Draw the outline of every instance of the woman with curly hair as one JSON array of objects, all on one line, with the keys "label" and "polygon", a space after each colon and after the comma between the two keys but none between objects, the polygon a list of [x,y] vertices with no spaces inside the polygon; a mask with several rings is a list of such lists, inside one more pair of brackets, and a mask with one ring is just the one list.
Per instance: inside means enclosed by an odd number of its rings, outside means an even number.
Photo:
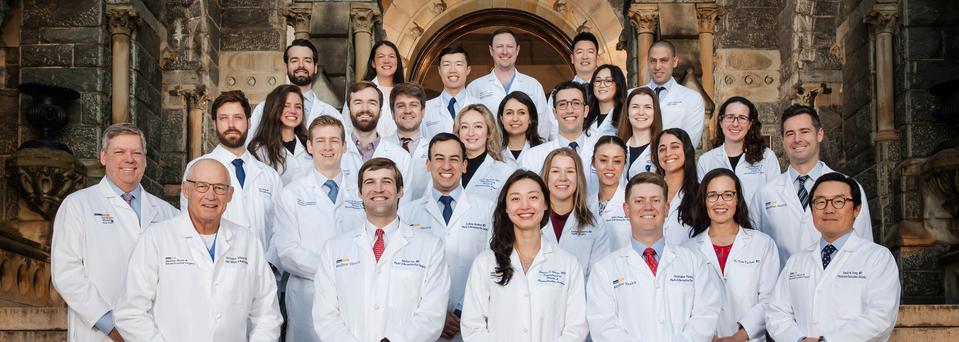
[{"label": "woman with curly hair", "polygon": [[653,160],[657,167],[656,173],[664,177],[668,185],[669,213],[664,226],[664,236],[667,243],[677,245],[686,242],[691,236],[696,197],[699,187],[698,178],[696,174],[696,163],[694,146],[687,132],[679,128],[671,128],[663,131],[655,138],[651,146],[656,148],[653,154]]}]

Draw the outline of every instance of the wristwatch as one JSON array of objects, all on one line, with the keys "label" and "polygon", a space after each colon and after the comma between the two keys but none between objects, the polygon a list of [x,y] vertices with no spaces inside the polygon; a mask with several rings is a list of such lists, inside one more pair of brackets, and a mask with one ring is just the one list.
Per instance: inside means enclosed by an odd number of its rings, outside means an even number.
[{"label": "wristwatch", "polygon": [[818,340],[820,342],[825,342],[826,340],[824,336],[820,336]]}]

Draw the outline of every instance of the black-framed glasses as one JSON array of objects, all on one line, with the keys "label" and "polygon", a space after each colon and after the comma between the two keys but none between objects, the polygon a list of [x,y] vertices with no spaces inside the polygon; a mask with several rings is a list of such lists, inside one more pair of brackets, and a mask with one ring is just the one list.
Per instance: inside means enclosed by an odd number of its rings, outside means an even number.
[{"label": "black-framed glasses", "polygon": [[747,116],[727,115],[723,115],[721,118],[723,122],[730,123],[735,123],[733,122],[742,123],[746,123],[750,122],[750,118]]},{"label": "black-framed glasses", "polygon": [[561,101],[556,104],[557,109],[564,110],[565,110],[569,108],[582,108],[585,104],[584,102],[576,100],[572,100],[574,101]]},{"label": "black-framed glasses", "polygon": [[823,197],[819,197],[815,198],[811,202],[814,208],[818,210],[822,210],[826,208],[827,203],[831,202],[832,207],[835,209],[840,209],[844,208],[846,204],[852,200],[852,198],[838,196],[831,199],[827,199]]},{"label": "black-framed glasses", "polygon": [[716,202],[720,198],[727,202],[734,199],[736,195],[736,191],[727,191],[720,193],[714,191],[707,193],[706,198],[709,202]]},{"label": "black-framed glasses", "polygon": [[615,81],[611,78],[607,79],[597,79],[593,81],[593,84],[597,86],[609,86],[615,84]]},{"label": "black-framed glasses", "polygon": [[225,195],[229,189],[230,185],[218,183],[212,183],[196,181],[187,179],[186,182],[193,184],[197,192],[202,193],[208,192],[210,188],[213,188],[215,194],[220,195]]}]

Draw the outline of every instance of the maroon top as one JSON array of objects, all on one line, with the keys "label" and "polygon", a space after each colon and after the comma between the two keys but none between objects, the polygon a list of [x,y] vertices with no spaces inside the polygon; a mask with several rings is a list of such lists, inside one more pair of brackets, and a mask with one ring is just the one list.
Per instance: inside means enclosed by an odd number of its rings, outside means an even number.
[{"label": "maroon top", "polygon": [[720,246],[713,244],[713,247],[720,265],[722,273],[724,272],[724,268],[730,251],[732,246],[732,244],[725,246]]},{"label": "maroon top", "polygon": [[557,214],[551,210],[550,210],[549,214],[551,223],[556,236],[557,242],[559,241],[564,227],[567,220],[569,216],[572,211],[563,215]]}]

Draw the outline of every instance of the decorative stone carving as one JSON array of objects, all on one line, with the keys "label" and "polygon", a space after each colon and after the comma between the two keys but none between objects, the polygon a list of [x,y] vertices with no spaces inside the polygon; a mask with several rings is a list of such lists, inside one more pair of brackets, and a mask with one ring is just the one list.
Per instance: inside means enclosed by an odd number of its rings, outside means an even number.
[{"label": "decorative stone carving", "polygon": [[576,32],[579,33],[586,32],[590,32],[591,30],[591,28],[589,24],[589,20],[585,20],[584,22],[577,27]]},{"label": "decorative stone carving", "polygon": [[378,13],[371,8],[359,8],[353,7],[350,12],[353,32],[354,34],[362,33],[373,34],[373,27],[377,20]]},{"label": "decorative stone carving", "polygon": [[370,55],[372,46],[374,25],[379,21],[380,13],[369,4],[361,3],[356,3],[352,5],[350,13],[351,17],[353,36],[354,58],[354,79],[359,79],[364,75],[367,69],[367,60]]},{"label": "decorative stone carving", "polygon": [[84,184],[85,167],[71,153],[57,149],[45,148],[25,148],[17,151],[6,163],[7,173],[12,180],[20,196],[30,209],[40,214],[44,219],[53,220],[60,204],[67,195],[82,188]]},{"label": "decorative stone carving", "polygon": [[873,140],[882,141],[899,140],[899,136],[895,129],[894,116],[894,107],[893,42],[892,35],[896,24],[895,20],[898,15],[898,3],[879,3],[873,5],[872,9],[864,17],[865,22],[870,23],[874,28],[875,36],[876,92],[876,116],[877,128]]},{"label": "decorative stone carving", "polygon": [[177,87],[174,91],[176,95],[183,97],[187,105],[188,114],[187,135],[187,156],[189,160],[196,159],[202,155],[203,122],[204,110],[212,99],[206,87],[202,85],[192,89],[186,89]]},{"label": "decorative stone carving", "polygon": [[432,10],[434,14],[439,14],[446,10],[448,8],[447,7],[446,3],[442,0],[433,0],[432,3]]},{"label": "decorative stone carving", "polygon": [[423,28],[418,25],[417,23],[413,22],[412,21],[412,26],[409,30],[410,35],[413,40],[415,40],[422,36],[423,32]]},{"label": "decorative stone carving", "polygon": [[129,122],[130,67],[131,43],[130,38],[133,32],[142,20],[131,6],[123,5],[108,6],[107,13],[111,35],[112,66],[111,101],[112,123]]},{"label": "decorative stone carving", "polygon": [[894,31],[898,14],[898,3],[879,3],[873,5],[872,9],[864,16],[864,22],[873,26],[878,32],[891,33]]},{"label": "decorative stone carving", "polygon": [[724,14],[725,11],[715,3],[700,3],[696,5],[696,14],[699,31],[706,33],[714,33],[720,16]]},{"label": "decorative stone carving", "polygon": [[656,5],[651,5],[635,4],[630,6],[628,13],[631,24],[638,33],[654,33],[657,26],[659,14]]},{"label": "decorative stone carving", "polygon": [[798,84],[794,86],[794,94],[788,97],[794,104],[796,103],[808,106],[815,107],[816,97],[821,94],[832,94],[832,88],[828,87],[826,83],[818,83],[820,84],[809,83],[805,84]]},{"label": "decorative stone carving", "polygon": [[559,12],[564,12],[568,9],[568,5],[566,0],[556,0],[553,5],[553,7],[554,11]]},{"label": "decorative stone carving", "polygon": [[132,7],[128,6],[113,6],[107,10],[106,16],[107,15],[109,23],[109,29],[112,35],[120,34],[130,36],[135,29],[141,22],[142,20]]},{"label": "decorative stone carving", "polygon": [[312,12],[312,8],[307,5],[306,7],[291,5],[288,9],[286,16],[288,24],[294,28],[294,35],[296,39],[308,39]]}]

